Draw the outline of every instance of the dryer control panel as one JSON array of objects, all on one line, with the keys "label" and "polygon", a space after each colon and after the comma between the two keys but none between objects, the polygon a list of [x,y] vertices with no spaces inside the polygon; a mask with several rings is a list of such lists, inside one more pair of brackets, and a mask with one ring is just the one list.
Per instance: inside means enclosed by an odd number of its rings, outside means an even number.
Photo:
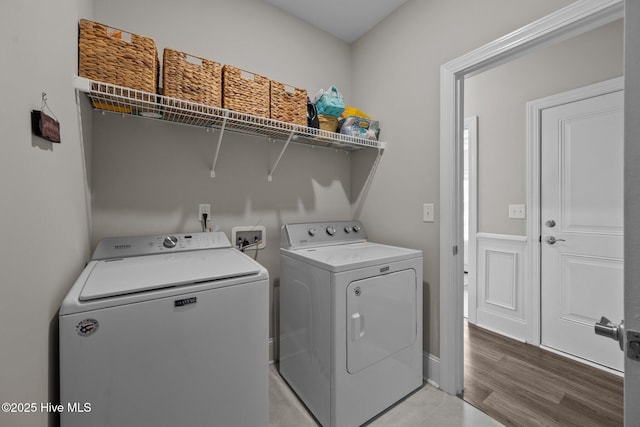
[{"label": "dryer control panel", "polygon": [[359,221],[336,221],[334,222],[312,223],[286,224],[281,228],[281,248],[288,249],[294,249],[306,247],[334,245],[349,243],[362,242],[367,240],[365,229]]},{"label": "dryer control panel", "polygon": [[100,260],[167,253],[209,249],[226,248],[230,248],[231,245],[226,235],[222,232],[205,232],[201,233],[170,234],[153,236],[117,237],[104,239],[99,242],[92,256],[92,260]]}]

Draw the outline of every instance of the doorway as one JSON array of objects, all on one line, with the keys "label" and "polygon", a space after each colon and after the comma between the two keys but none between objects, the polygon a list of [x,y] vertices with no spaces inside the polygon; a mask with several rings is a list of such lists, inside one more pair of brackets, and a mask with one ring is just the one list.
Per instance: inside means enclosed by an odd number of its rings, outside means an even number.
[{"label": "doorway", "polygon": [[441,297],[440,324],[441,330],[440,387],[452,394],[462,393],[463,369],[462,287],[452,285],[462,282],[463,262],[456,249],[462,245],[462,160],[461,151],[464,78],[491,68],[501,63],[554,41],[564,40],[623,17],[623,5],[621,1],[591,1],[575,3],[494,42],[442,66],[441,79],[441,188],[440,279]]},{"label": "doorway", "polygon": [[[470,324],[465,326],[464,381],[464,399],[506,425],[529,425],[535,420],[549,426],[571,424],[622,425],[622,377],[610,373],[595,364],[587,366],[566,354],[580,355],[575,349],[562,347],[566,344],[583,345],[586,340],[600,352],[606,353],[621,363],[622,353],[615,346],[603,345],[600,338],[593,334],[593,325],[601,313],[617,319],[621,317],[622,296],[608,289],[593,288],[602,282],[612,283],[618,292],[623,283],[611,276],[621,273],[622,259],[615,259],[615,251],[609,251],[604,258],[593,253],[578,253],[575,239],[586,238],[605,239],[621,253],[622,226],[621,198],[622,178],[621,93],[624,79],[617,78],[526,103],[530,119],[528,130],[536,129],[528,138],[528,152],[544,154],[529,169],[536,171],[530,179],[533,192],[556,200],[560,191],[569,199],[563,204],[562,215],[556,214],[557,223],[540,225],[540,218],[550,215],[543,202],[529,200],[536,232],[544,238],[553,235],[559,240],[552,244],[531,240],[533,249],[560,252],[565,268],[560,278],[549,280],[550,286],[540,293],[552,302],[563,301],[562,310],[572,309],[555,317],[542,315],[543,324],[556,333],[558,323],[565,322],[584,331],[572,332],[557,343],[545,339],[545,330],[540,335],[543,341],[531,341],[534,345],[507,338]],[[597,410],[591,412],[588,419],[580,418],[585,415],[566,402],[578,401]],[[556,290],[558,283],[566,285],[562,293],[548,295],[549,288]],[[593,307],[585,296],[599,293],[596,303]],[[552,193],[548,188],[559,181],[565,185]],[[605,207],[593,206],[592,199],[607,201]],[[596,243],[598,251],[606,250],[605,245]],[[547,170],[552,166],[561,168],[554,173]],[[580,276],[579,283],[572,280],[576,274]],[[592,288],[585,292],[584,285]]]},{"label": "doorway", "polygon": [[[479,195],[478,199],[479,225],[477,252],[477,321],[471,316],[472,304],[470,308],[470,322],[521,341],[539,345],[540,292],[535,289],[540,284],[540,276],[534,277],[540,267],[530,260],[540,249],[539,239],[540,231],[539,198],[540,190],[539,153],[540,143],[536,139],[540,122],[538,115],[553,106],[596,96],[596,87],[591,83],[609,79],[622,73],[622,21],[617,21],[580,36],[525,56],[465,80],[465,115],[477,115],[482,122],[479,140]],[[599,39],[604,39],[617,54],[610,54],[604,62],[611,64],[582,72],[581,79],[588,85],[575,89],[582,82],[573,76],[591,61],[590,52],[585,49],[579,54],[575,53],[581,45],[595,45]],[[604,209],[596,203],[589,203],[588,194],[582,204],[595,212]],[[566,55],[571,58],[571,65],[555,66],[557,58]],[[613,83],[602,83],[604,93],[612,91]],[[594,47],[595,57],[602,58],[603,42],[600,49]],[[536,112],[527,110],[537,103],[541,106]],[[618,79],[620,91],[623,80]],[[563,247],[562,242],[553,248]],[[599,314],[591,324],[600,319]]]}]

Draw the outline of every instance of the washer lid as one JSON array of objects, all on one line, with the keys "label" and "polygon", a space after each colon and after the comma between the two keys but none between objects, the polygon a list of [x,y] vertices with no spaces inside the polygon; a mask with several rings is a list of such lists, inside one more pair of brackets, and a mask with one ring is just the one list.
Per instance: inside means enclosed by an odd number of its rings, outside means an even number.
[{"label": "washer lid", "polygon": [[87,301],[172,287],[182,286],[243,276],[259,274],[259,268],[248,257],[233,249],[212,249],[177,253],[93,261],[93,267],[86,280],[78,299],[82,301]]},{"label": "washer lid", "polygon": [[422,251],[368,242],[319,247],[289,250],[285,249],[280,249],[282,253],[333,272],[338,272],[409,259],[422,257]]}]

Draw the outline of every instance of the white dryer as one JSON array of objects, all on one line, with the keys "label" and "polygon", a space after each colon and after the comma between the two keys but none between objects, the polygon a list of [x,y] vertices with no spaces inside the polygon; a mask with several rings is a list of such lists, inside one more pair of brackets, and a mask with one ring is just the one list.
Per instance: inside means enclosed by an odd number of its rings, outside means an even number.
[{"label": "white dryer", "polygon": [[268,425],[268,273],[261,265],[233,248],[224,233],[196,233],[161,236],[112,238],[99,242],[92,258],[63,301],[59,314],[60,362],[60,396],[64,409],[61,415],[61,427],[108,427],[242,426],[263,427]]},{"label": "white dryer", "polygon": [[361,425],[419,387],[423,385],[422,302],[423,259],[421,251],[367,242],[363,225],[356,220],[327,223],[287,224],[281,229],[280,307],[280,349],[279,372],[324,427],[348,427]]}]

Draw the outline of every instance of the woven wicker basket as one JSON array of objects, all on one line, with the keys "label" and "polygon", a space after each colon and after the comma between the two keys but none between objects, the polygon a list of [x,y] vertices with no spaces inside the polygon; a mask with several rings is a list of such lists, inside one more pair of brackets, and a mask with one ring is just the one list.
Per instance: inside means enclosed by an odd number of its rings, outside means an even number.
[{"label": "woven wicker basket", "polygon": [[184,53],[173,49],[165,48],[163,54],[163,95],[188,101],[220,108],[222,104],[221,99],[222,66],[217,62]]},{"label": "woven wicker basket", "polygon": [[93,80],[153,93],[157,92],[158,66],[158,57],[154,39],[130,33],[131,41],[121,39],[122,31],[89,20],[81,19],[80,24],[79,49],[79,76]]},{"label": "woven wicker basket", "polygon": [[245,71],[229,65],[223,65],[223,108],[251,115],[270,118],[270,83],[269,79],[263,76]]},{"label": "woven wicker basket", "polygon": [[272,119],[295,124],[303,126],[307,125],[307,90],[297,88],[272,80],[270,84],[270,114]]}]

